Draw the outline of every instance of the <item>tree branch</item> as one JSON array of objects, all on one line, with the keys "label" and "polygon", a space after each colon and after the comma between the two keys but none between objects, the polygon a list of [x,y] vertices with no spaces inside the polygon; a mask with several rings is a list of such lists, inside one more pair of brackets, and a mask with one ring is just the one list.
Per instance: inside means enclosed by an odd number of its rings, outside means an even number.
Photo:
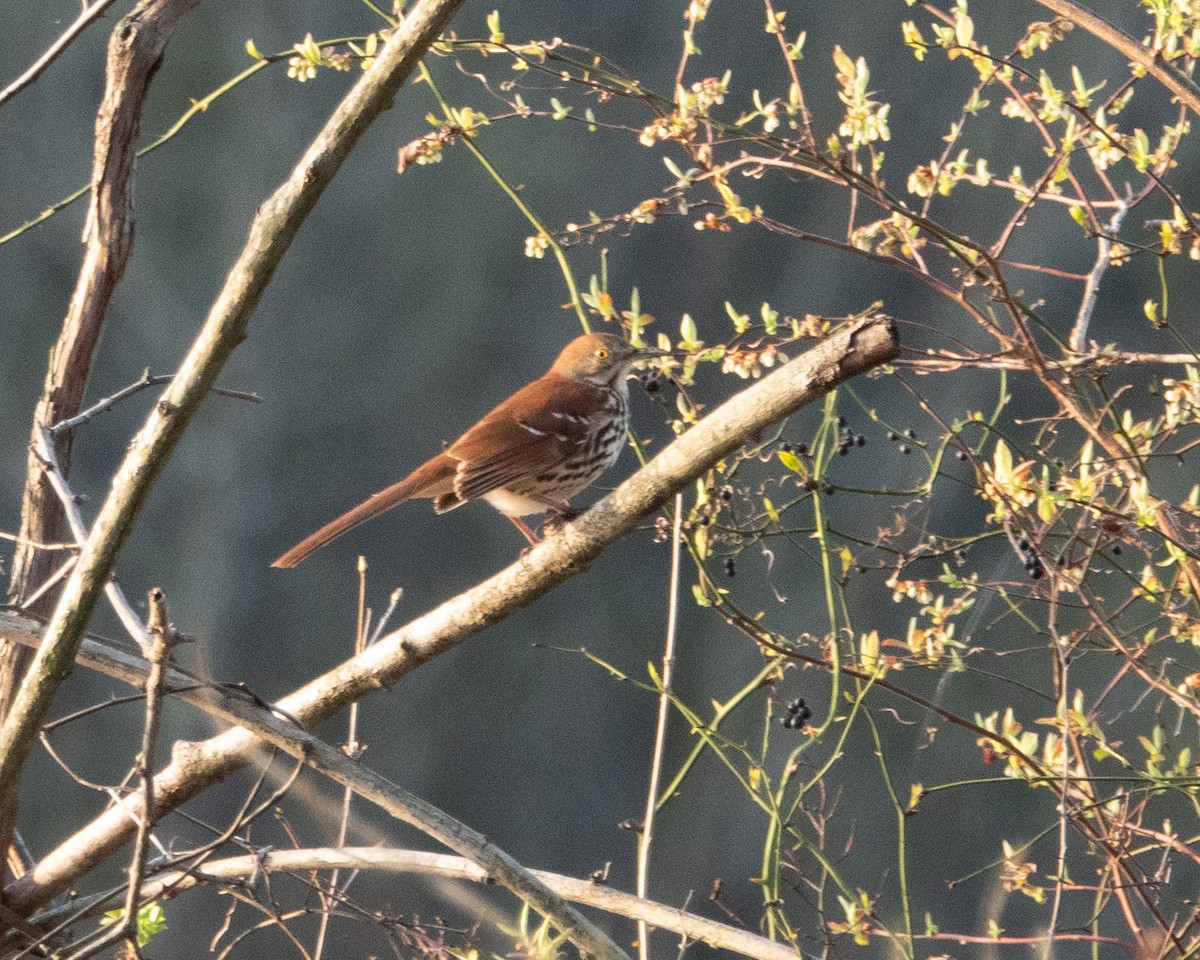
[{"label": "tree branch", "polygon": [[1090,323],[1099,295],[1099,289],[1102,278],[1109,267],[1112,248],[1114,240],[1119,234],[1120,227],[1129,209],[1128,202],[1122,202],[1113,213],[1107,226],[1097,239],[1098,247],[1096,261],[1086,277],[1085,288],[1069,340],[1070,349],[1076,354],[1084,354],[1087,348],[1087,335]]},{"label": "tree branch", "polygon": [[[278,850],[211,861],[195,872],[178,871],[155,877],[145,885],[145,897],[152,899],[168,891],[175,894],[207,882],[253,880],[260,872],[275,873],[321,870],[369,870],[413,874],[425,874],[484,883],[494,879],[472,862],[461,857],[417,851],[375,847]],[[540,870],[529,872],[565,899],[643,922],[677,934],[689,941],[700,941],[715,949],[725,949],[759,960],[797,960],[793,948],[750,932],[619,891],[601,884]]]},{"label": "tree branch", "polygon": [[102,16],[116,0],[96,0],[90,6],[85,3],[82,11],[75,21],[38,57],[30,67],[0,93],[0,106],[5,103],[36,81],[39,77],[85,29]]},{"label": "tree branch", "polygon": [[1195,114],[1200,116],[1200,88],[1184,74],[1159,58],[1157,54],[1102,17],[1072,0],[1036,0],[1040,4],[1092,34],[1153,76],[1173,93]]},{"label": "tree branch", "polygon": [[[91,197],[84,232],[84,256],[76,286],[59,337],[52,350],[42,395],[33,416],[34,443],[38,431],[78,413],[112,298],[130,256],[133,242],[132,183],[142,112],[153,79],[174,29],[200,0],[141,0],[113,31],[108,46],[105,93],[96,118]],[[20,537],[32,543],[52,543],[63,539],[63,519],[35,454],[29,454]],[[53,561],[31,546],[21,546],[14,556],[9,595],[16,601],[35,589],[50,571]],[[66,434],[56,437],[56,453],[64,473],[69,473],[72,437]]]}]

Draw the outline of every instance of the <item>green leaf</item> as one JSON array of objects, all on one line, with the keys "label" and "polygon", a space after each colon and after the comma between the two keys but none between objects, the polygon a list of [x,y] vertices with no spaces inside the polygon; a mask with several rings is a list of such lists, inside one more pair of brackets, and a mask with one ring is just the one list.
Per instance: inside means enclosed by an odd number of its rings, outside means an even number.
[{"label": "green leaf", "polygon": [[663,162],[669,172],[679,181],[684,181],[689,180],[684,173],[669,157],[663,156]]},{"label": "green leaf", "polygon": [[736,333],[740,334],[746,332],[750,324],[750,319],[748,314],[739,314],[729,301],[725,301],[725,309],[733,324]]},{"label": "green leaf", "polygon": [[691,350],[696,348],[701,345],[698,340],[698,332],[695,322],[691,316],[685,313],[682,318],[680,324],[680,331],[682,343],[682,347],[687,350]]},{"label": "green leaf", "polygon": [[793,472],[807,478],[808,474],[807,470],[803,463],[797,455],[791,451],[779,450],[777,453],[778,458],[783,465]]},{"label": "green leaf", "polygon": [[500,25],[500,14],[498,10],[493,10],[486,18],[490,41],[499,44],[504,42],[504,34]]},{"label": "green leaf", "polygon": [[913,783],[910,787],[910,797],[908,806],[904,813],[915,813],[924,791],[923,785],[919,783]]}]

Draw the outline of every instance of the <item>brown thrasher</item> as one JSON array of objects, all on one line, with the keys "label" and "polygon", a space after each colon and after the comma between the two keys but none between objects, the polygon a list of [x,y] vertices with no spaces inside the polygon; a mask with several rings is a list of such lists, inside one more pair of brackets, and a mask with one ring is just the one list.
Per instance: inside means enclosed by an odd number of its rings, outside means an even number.
[{"label": "brown thrasher", "polygon": [[533,545],[538,538],[521,517],[546,512],[569,515],[569,499],[587,487],[614,463],[627,439],[628,374],[639,358],[663,355],[662,351],[639,349],[613,334],[589,334],[575,339],[563,350],[547,373],[515,393],[485,416],[445,450],[398,481],[319,529],[275,560],[272,567],[291,568],[340,535],[409,499],[432,498],[437,513],[448,512],[469,500],[484,499],[510,519]]}]

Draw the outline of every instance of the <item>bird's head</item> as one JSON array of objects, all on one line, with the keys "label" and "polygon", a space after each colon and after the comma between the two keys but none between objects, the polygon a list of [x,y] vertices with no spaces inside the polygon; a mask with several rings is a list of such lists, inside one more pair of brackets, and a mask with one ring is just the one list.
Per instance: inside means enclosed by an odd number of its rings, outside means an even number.
[{"label": "bird's head", "polygon": [[635,347],[618,335],[603,333],[593,333],[576,338],[562,351],[551,368],[551,372],[576,380],[606,386],[611,386],[623,380],[639,360],[665,355],[662,351]]}]

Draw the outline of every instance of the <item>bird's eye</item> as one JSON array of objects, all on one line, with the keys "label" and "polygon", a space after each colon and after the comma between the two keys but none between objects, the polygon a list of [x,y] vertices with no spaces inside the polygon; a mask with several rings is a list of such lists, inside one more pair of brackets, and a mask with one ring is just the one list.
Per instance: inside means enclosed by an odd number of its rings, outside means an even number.
[{"label": "bird's eye", "polygon": [[598,359],[603,360],[607,359],[609,355],[608,349],[600,348],[595,351],[595,355]]}]

